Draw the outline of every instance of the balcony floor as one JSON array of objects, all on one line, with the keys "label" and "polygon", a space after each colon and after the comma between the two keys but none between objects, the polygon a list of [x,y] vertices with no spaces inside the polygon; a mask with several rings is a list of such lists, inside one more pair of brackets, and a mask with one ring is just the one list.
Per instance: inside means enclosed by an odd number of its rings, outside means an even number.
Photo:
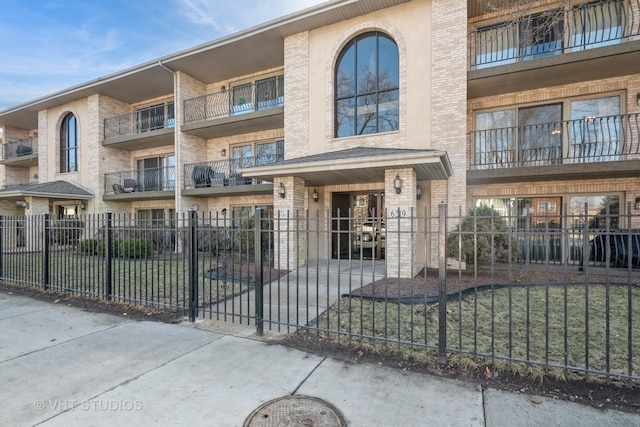
[{"label": "balcony floor", "polygon": [[479,185],[497,183],[531,182],[561,180],[579,180],[605,178],[637,177],[640,169],[640,160],[635,159],[607,162],[562,164],[554,165],[487,169],[467,171],[467,185]]}]

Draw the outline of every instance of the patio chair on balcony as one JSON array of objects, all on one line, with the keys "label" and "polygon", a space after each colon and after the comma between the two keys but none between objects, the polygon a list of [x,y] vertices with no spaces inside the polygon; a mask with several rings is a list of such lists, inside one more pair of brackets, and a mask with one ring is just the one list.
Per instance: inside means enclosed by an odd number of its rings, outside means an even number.
[{"label": "patio chair on balcony", "polygon": [[192,173],[192,178],[196,188],[200,188],[209,187],[212,185],[212,178],[214,174],[212,167],[208,166],[198,165],[194,167]]},{"label": "patio chair on balcony", "polygon": [[18,145],[16,148],[16,154],[18,157],[32,154],[32,148],[28,146],[24,145]]},{"label": "patio chair on balcony", "polygon": [[229,186],[246,185],[252,184],[251,183],[251,179],[249,178],[243,177],[242,173],[235,172],[230,174],[229,179]]},{"label": "patio chair on balcony", "polygon": [[128,193],[134,192],[137,190],[138,186],[137,181],[134,179],[125,179],[123,180],[123,184],[122,186],[123,192]]}]

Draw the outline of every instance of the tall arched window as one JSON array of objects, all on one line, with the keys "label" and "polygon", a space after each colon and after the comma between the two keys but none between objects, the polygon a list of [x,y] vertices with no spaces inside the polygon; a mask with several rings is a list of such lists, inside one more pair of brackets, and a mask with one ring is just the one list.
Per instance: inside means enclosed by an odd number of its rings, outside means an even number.
[{"label": "tall arched window", "polygon": [[78,158],[78,141],[77,122],[75,117],[71,112],[64,117],[61,125],[60,138],[60,173],[78,171],[78,166],[77,162]]},{"label": "tall arched window", "polygon": [[335,137],[343,137],[399,130],[399,56],[397,44],[388,36],[379,32],[369,32],[360,35],[351,40],[340,53],[335,70]]}]

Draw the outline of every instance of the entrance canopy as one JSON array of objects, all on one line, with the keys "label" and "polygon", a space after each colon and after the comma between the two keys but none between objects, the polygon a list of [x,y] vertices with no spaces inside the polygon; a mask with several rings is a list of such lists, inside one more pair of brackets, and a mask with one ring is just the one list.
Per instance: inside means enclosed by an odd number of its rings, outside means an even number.
[{"label": "entrance canopy", "polygon": [[444,180],[453,174],[448,156],[445,151],[431,150],[400,149],[358,147],[344,150],[330,152],[287,160],[267,165],[246,168],[241,170],[243,176],[267,181],[271,181],[276,177],[292,176],[304,179],[309,186],[318,185],[333,185],[349,183],[362,183],[383,182],[385,178],[385,170],[397,168],[413,168],[416,172],[417,180]]}]

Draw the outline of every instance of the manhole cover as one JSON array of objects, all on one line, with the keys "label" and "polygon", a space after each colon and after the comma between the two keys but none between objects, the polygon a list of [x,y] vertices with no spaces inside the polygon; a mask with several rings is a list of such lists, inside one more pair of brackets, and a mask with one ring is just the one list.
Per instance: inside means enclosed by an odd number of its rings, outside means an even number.
[{"label": "manhole cover", "polygon": [[317,398],[305,396],[289,396],[278,398],[265,403],[256,409],[246,420],[243,426],[247,427],[288,426],[303,427],[346,427],[346,423],[343,417],[336,408],[327,402]]}]

